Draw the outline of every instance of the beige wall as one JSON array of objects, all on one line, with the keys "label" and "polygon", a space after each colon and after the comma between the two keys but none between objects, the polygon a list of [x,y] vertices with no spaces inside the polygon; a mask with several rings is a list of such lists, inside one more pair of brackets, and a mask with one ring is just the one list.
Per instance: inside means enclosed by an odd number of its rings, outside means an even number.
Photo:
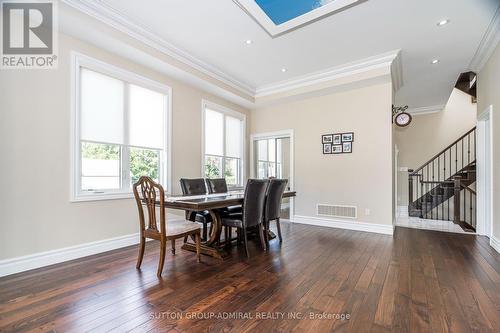
[{"label": "beige wall", "polygon": [[[251,120],[251,132],[255,134],[290,129],[294,129],[294,177],[297,194],[295,201],[295,214],[301,216],[316,216],[316,203],[330,204],[353,205],[358,207],[358,221],[381,224],[392,224],[392,132],[390,119],[391,111],[392,87],[390,83],[385,83],[319,97],[315,97],[277,106],[257,109],[253,112]],[[336,132],[354,132],[353,154],[322,155],[321,135]],[[365,209],[369,209],[371,214],[365,215]]]},{"label": "beige wall", "polygon": [[478,94],[478,106],[477,111],[479,115],[487,109],[491,104],[493,107],[492,128],[493,142],[493,228],[492,232],[494,237],[500,240],[500,205],[498,201],[500,193],[500,146],[498,142],[500,135],[500,44],[498,44],[495,51],[486,64],[478,74],[477,88]]},{"label": "beige wall", "polygon": [[3,189],[0,193],[0,260],[139,232],[135,204],[132,199],[69,203],[70,179],[69,158],[70,146],[70,51],[74,50],[165,84],[169,85],[173,90],[172,177],[174,193],[179,193],[178,178],[182,177],[198,177],[201,172],[201,99],[207,99],[248,115],[248,111],[225,101],[156,72],[140,66],[65,35],[59,35],[59,68],[55,70],[20,70],[0,71],[0,148],[2,159],[0,166]]},{"label": "beige wall", "polygon": [[[429,114],[415,115],[410,125],[404,128],[396,127],[395,132],[395,141],[399,150],[398,161],[399,167],[407,167],[411,169],[415,169],[419,167],[445,148],[454,141],[469,130],[476,125],[476,104],[471,103],[471,97],[458,89],[454,89],[443,111]],[[408,172],[404,171],[398,171],[398,205],[404,206],[408,205]]]}]

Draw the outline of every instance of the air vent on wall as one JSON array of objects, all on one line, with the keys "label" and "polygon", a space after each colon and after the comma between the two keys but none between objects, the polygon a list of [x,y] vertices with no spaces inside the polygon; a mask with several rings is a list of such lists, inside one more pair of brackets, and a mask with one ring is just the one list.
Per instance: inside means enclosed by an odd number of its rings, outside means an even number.
[{"label": "air vent on wall", "polygon": [[334,217],[345,218],[357,218],[357,206],[332,205],[322,204],[317,204],[317,215],[322,216]]}]

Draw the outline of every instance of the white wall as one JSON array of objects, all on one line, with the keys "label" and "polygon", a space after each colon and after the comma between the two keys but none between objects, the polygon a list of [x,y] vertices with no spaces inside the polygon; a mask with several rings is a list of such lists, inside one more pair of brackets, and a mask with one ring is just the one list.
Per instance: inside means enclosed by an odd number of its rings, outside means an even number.
[{"label": "white wall", "polygon": [[[253,134],[290,129],[294,129],[294,177],[297,194],[295,201],[295,214],[299,216],[316,217],[316,203],[330,204],[353,205],[358,207],[358,221],[377,224],[392,224],[392,194],[393,190],[392,161],[392,133],[391,114],[392,86],[389,82],[318,97],[314,97],[276,106],[260,108],[252,112],[251,130]],[[354,132],[353,154],[322,155],[321,135],[338,132]],[[370,209],[370,215],[365,214],[366,209]]]},{"label": "white wall", "polygon": [[74,50],[168,85],[173,89],[172,179],[174,193],[180,193],[178,182],[180,177],[199,177],[201,172],[201,99],[207,99],[248,115],[248,111],[202,91],[75,39],[61,34],[59,38],[59,68],[55,70],[18,70],[0,71],[0,150],[2,158],[0,165],[3,187],[0,193],[0,260],[139,232],[135,202],[131,199],[74,203],[69,203],[70,179],[70,67],[70,51]]},{"label": "white wall", "polygon": [[[492,134],[493,138],[492,143],[493,147],[493,228],[492,233],[497,242],[500,242],[500,206],[499,202],[500,194],[500,145],[498,144],[500,136],[500,44],[498,44],[494,52],[486,64],[478,74],[477,86],[478,98],[478,106],[477,111],[479,115],[483,112],[491,105],[493,106],[492,129]],[[500,247],[500,243],[497,244],[497,251]]]}]

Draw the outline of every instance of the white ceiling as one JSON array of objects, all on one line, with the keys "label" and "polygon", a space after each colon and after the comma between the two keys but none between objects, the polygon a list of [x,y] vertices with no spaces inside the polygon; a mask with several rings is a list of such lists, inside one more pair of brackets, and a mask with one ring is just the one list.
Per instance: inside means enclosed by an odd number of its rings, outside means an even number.
[{"label": "white ceiling", "polygon": [[[346,10],[339,12],[275,38],[270,37],[254,20],[231,0],[200,0],[195,2],[182,0],[145,0],[139,1],[101,0],[118,14],[189,54],[254,89],[374,56],[398,49],[402,49],[403,86],[396,94],[396,104],[408,104],[411,109],[445,104],[459,74],[468,70],[471,61],[499,5],[500,0],[368,0]],[[437,22],[444,18],[450,19],[450,23],[442,27],[437,27]],[[436,66],[430,63],[435,57],[441,61]],[[244,42],[249,39],[253,41],[249,46]],[[288,71],[282,72],[284,66]]]}]

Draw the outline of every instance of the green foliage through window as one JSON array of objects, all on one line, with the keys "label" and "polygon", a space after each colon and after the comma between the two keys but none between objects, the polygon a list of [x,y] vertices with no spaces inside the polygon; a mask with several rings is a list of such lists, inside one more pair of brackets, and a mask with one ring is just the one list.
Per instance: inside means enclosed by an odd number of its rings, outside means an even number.
[{"label": "green foliage through window", "polygon": [[88,142],[82,142],[82,157],[87,159],[108,160],[114,160],[119,159],[119,153],[120,149],[118,145],[103,144],[99,144]]},{"label": "green foliage through window", "polygon": [[130,168],[131,182],[133,183],[137,182],[140,177],[145,175],[151,178],[156,181],[159,181],[159,152],[154,150],[141,149],[135,148],[130,148]]}]

